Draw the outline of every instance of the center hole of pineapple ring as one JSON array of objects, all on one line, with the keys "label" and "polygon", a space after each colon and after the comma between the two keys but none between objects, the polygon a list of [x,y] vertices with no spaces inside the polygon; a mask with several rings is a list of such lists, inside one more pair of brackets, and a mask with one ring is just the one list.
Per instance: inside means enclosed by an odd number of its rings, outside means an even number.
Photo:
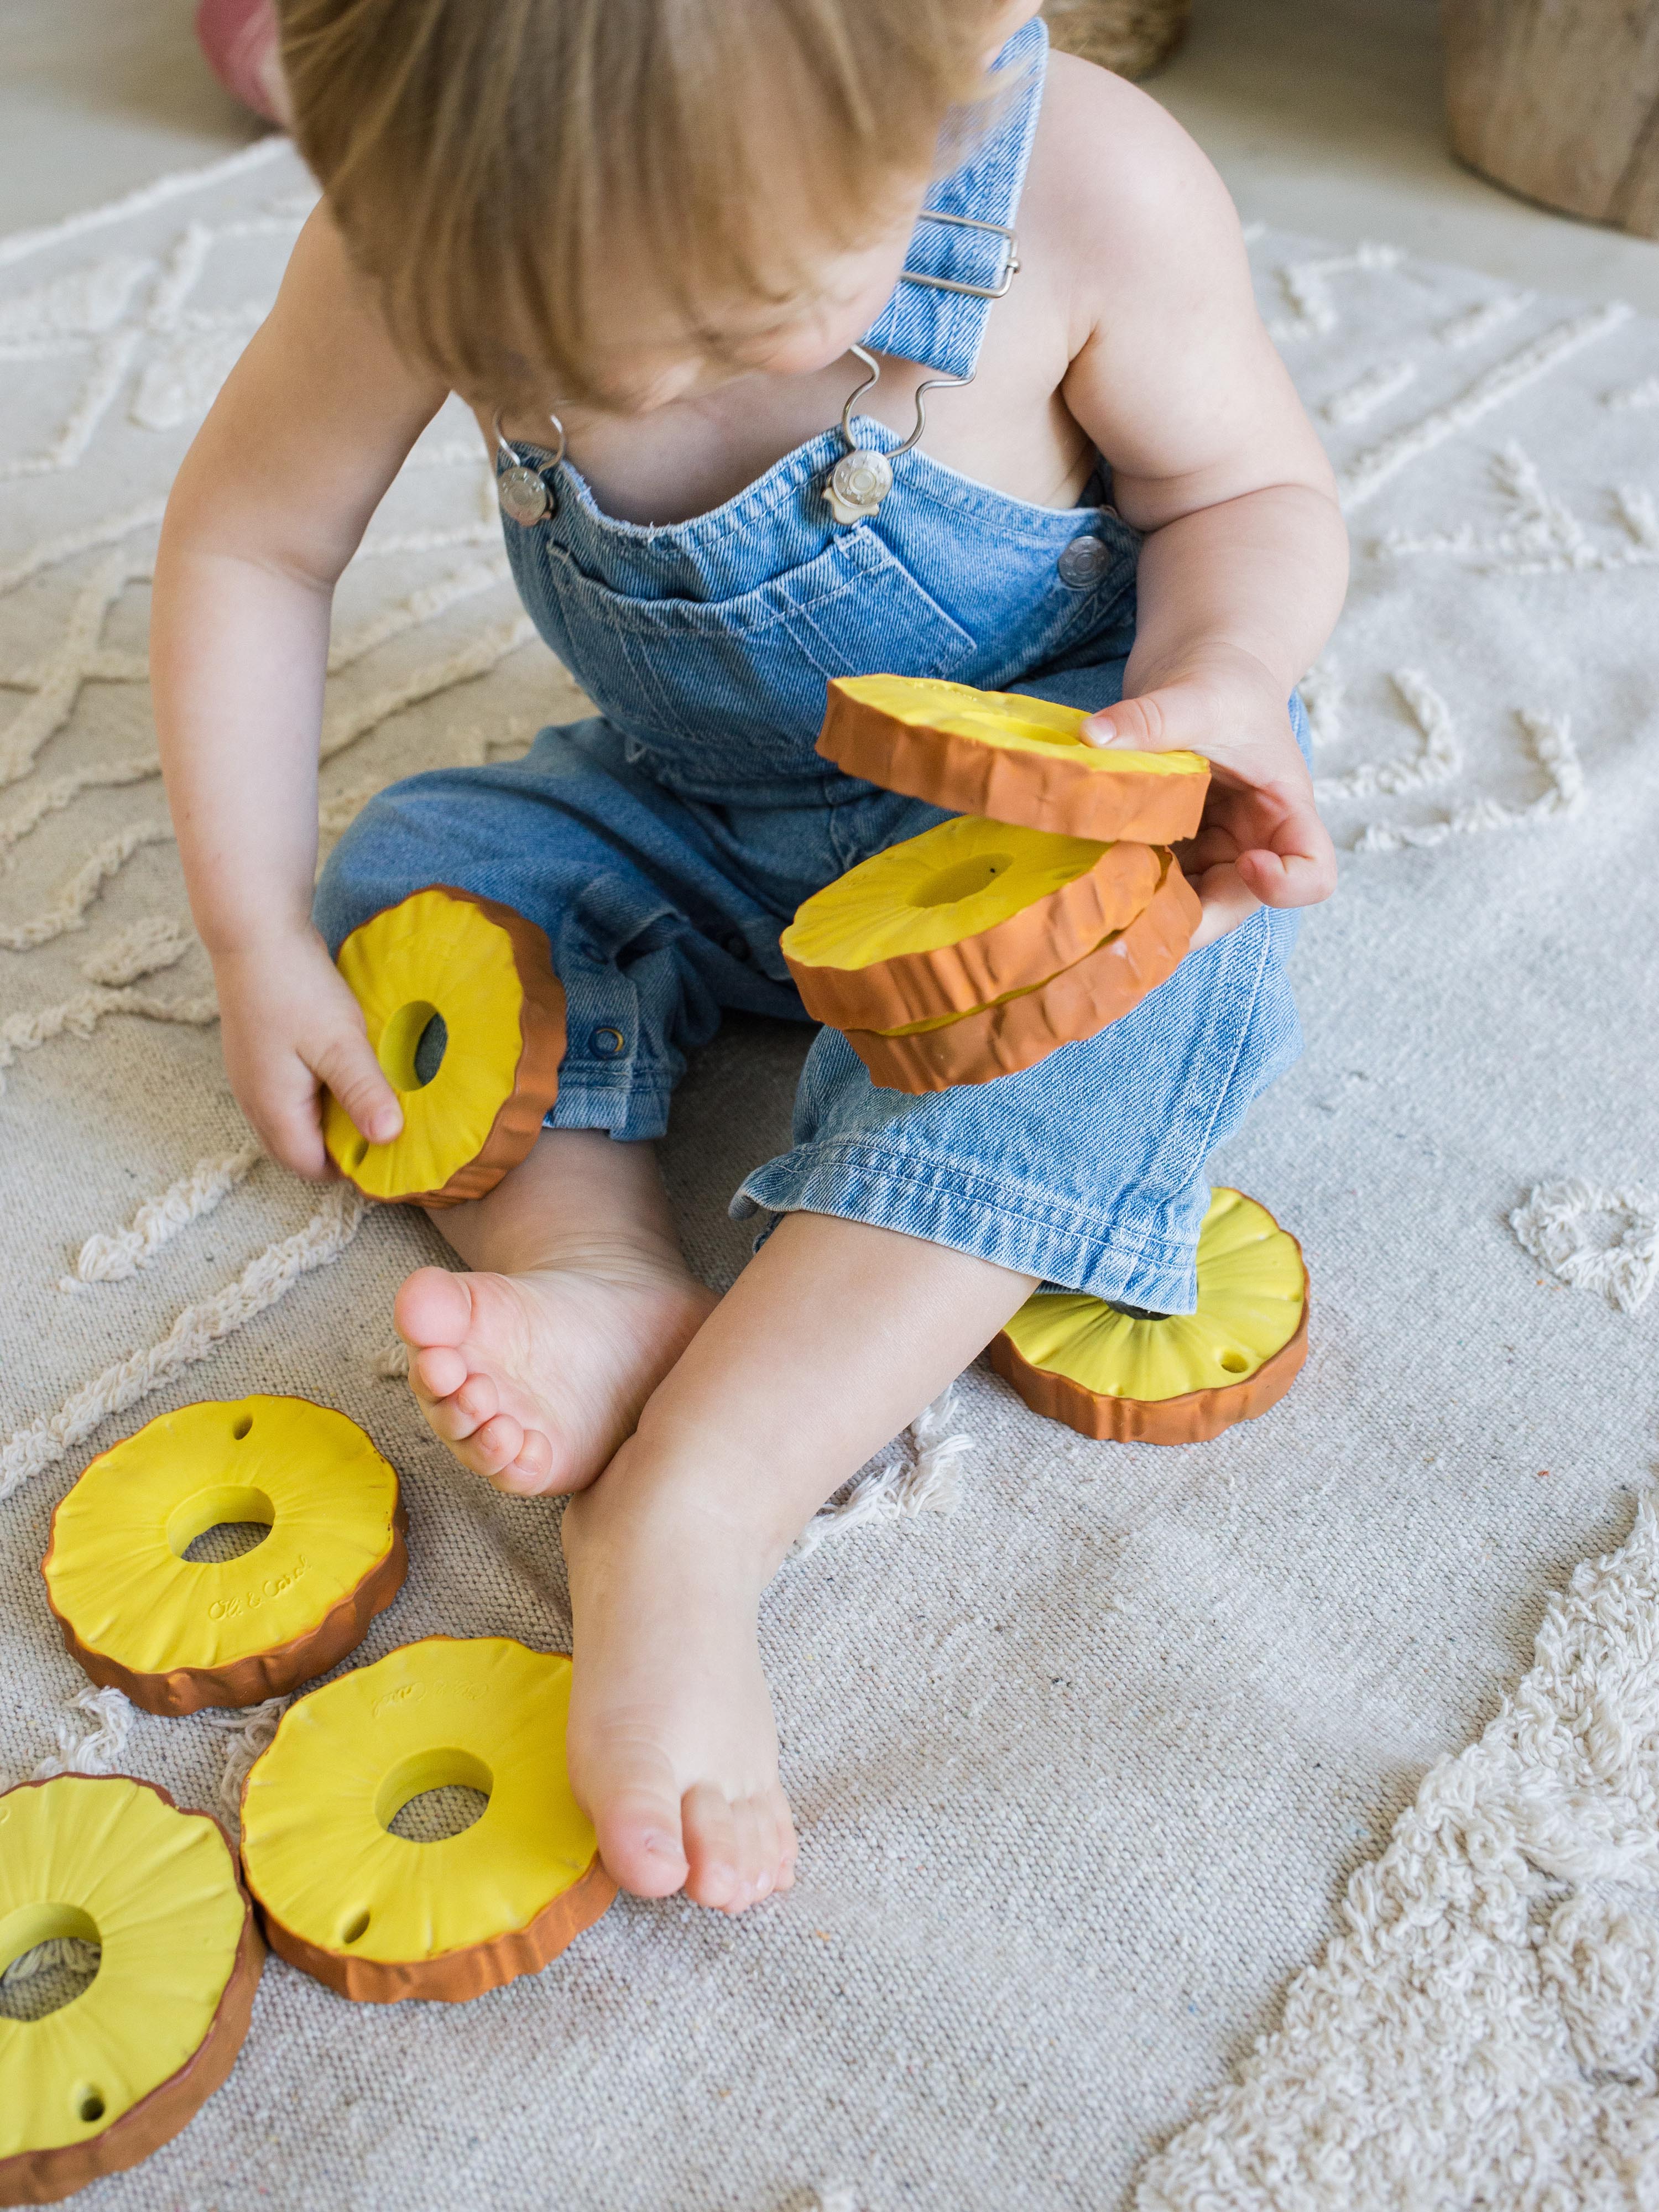
[{"label": "center hole of pineapple ring", "polygon": [[400,1761],[383,1778],[374,1801],[374,1815],[382,1827],[410,1842],[439,1842],[467,1831],[484,1814],[493,1788],[493,1774],[488,1765],[475,1754],[458,1747],[444,1747],[418,1752]]},{"label": "center hole of pineapple ring", "polygon": [[946,866],[910,894],[910,903],[915,907],[930,908],[956,902],[985,890],[1013,863],[1012,854],[993,854],[979,855]]},{"label": "center hole of pineapple ring", "polygon": [[267,1538],[276,1518],[276,1507],[264,1492],[246,1485],[217,1485],[201,1489],[175,1505],[167,1524],[167,1540],[174,1555],[191,1564],[217,1564],[252,1551]]},{"label": "center hole of pineapple ring", "polygon": [[41,2019],[76,2001],[95,1978],[100,1962],[100,1933],[90,1915],[78,1906],[48,1903],[24,1905],[0,1921],[0,2017],[24,2022]]},{"label": "center hole of pineapple ring", "polygon": [[436,1076],[447,1046],[447,1028],[443,1018],[434,1005],[423,1000],[413,1000],[400,1006],[386,1023],[377,1050],[381,1068],[395,1091],[407,1092],[422,1089]]}]

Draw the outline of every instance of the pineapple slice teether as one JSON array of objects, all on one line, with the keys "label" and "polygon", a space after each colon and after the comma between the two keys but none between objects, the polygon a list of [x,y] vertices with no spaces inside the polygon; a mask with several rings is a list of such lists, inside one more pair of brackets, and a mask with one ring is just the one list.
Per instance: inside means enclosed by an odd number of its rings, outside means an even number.
[{"label": "pineapple slice teether", "polygon": [[1015,991],[969,1013],[925,1021],[884,1032],[850,1028],[844,1033],[878,1085],[916,1095],[993,1079],[1036,1065],[1061,1046],[1089,1038],[1125,1014],[1170,975],[1184,956],[1200,916],[1200,904],[1171,854],[1152,848],[1159,872],[1157,889],[1139,914],[1078,959],[1035,986]]},{"label": "pineapple slice teether", "polygon": [[331,1095],[324,1100],[324,1138],[329,1154],[343,1174],[370,1198],[440,1206],[482,1197],[532,1150],[556,1096],[566,1038],[564,991],[552,970],[545,933],[517,913],[495,901],[444,885],[434,884],[373,916],[347,936],[336,963],[362,1009],[368,1038],[404,1115],[401,1135],[386,1144],[368,1141]]},{"label": "pineapple slice teether", "polygon": [[817,750],[851,775],[951,810],[1078,837],[1167,845],[1194,835],[1199,825],[1209,780],[1209,763],[1191,751],[1152,752],[1091,746],[1079,736],[1085,713],[1023,695],[988,692],[939,679],[878,675],[831,681]]},{"label": "pineapple slice teether", "polygon": [[[242,1862],[274,1949],[348,1998],[380,2003],[411,1997],[463,2002],[542,1967],[608,1908],[617,1889],[599,1856],[594,1831],[573,1796],[563,1756],[571,1662],[504,1638],[433,1637],[406,1645],[297,1699],[246,1779],[242,1799]],[[473,1825],[435,1841],[414,1841],[392,1826],[414,1796],[461,1784],[488,1800]]]},{"label": "pineapple slice teether", "polygon": [[[43,1569],[49,1603],[62,1628],[67,1650],[95,1683],[117,1686],[145,1711],[177,1715],[211,1705],[242,1706],[281,1694],[325,1671],[359,1644],[374,1617],[392,1603],[406,1573],[405,1522],[398,1474],[360,1427],[343,1414],[300,1398],[257,1395],[236,1402],[204,1401],[161,1416],[92,1461],[56,1509]],[[185,1556],[199,1537],[221,1524],[264,1525],[269,1534],[239,1557],[197,1562]]]},{"label": "pineapple slice teether", "polygon": [[1086,954],[1140,914],[1160,882],[1160,857],[1150,846],[1072,838],[970,817],[959,817],[876,854],[803,903],[781,944],[809,1014],[838,1027],[892,1030],[907,1024],[977,1012],[1009,993],[1033,988]]},{"label": "pineapple slice teether", "polygon": [[1237,1422],[1255,1418],[1282,1399],[1304,1362],[1307,1347],[1308,1276],[1299,1244],[1260,1204],[1225,1187],[1214,1189],[1200,1236],[1197,1257],[1198,1305],[1194,1315],[1141,1316],[1084,1293],[1039,1292],[1028,1300],[989,1347],[991,1365],[1034,1410],[1093,1438],[1177,1444],[1211,1439]]},{"label": "pineapple slice teether", "polygon": [[163,1789],[131,1777],[66,1774],[0,1793],[0,1972],[44,1942],[69,1938],[99,1947],[94,1978],[66,2003],[33,2017],[0,2016],[0,2206],[52,2203],[100,2177],[130,2168],[178,2134],[228,2075],[244,2039],[265,1954],[224,1832],[209,1814],[180,1810]]}]

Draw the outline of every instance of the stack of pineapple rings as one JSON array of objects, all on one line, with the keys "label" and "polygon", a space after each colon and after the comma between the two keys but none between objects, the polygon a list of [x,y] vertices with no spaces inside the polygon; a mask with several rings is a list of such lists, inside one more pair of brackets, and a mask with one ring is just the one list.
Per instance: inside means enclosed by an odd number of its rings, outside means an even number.
[{"label": "stack of pineapple rings", "polygon": [[[248,2025],[266,1939],[294,1964],[352,2000],[466,1999],[543,1966],[605,1911],[615,1892],[563,1765],[570,1661],[505,1638],[428,1637],[296,1698],[243,1784],[240,1857],[217,1822],[134,1777],[67,1774],[0,1793],[0,1973],[54,1939],[99,1945],[96,1976],[71,2002],[35,2018],[0,2016],[0,2205],[46,2202],[134,2163],[176,2134],[229,2073]],[[803,905],[781,942],[808,1010],[843,1031],[878,1084],[917,1094],[1016,1073],[1126,1013],[1175,969],[1200,911],[1169,845],[1196,830],[1209,773],[1199,756],[1097,750],[1081,743],[1078,712],[939,682],[876,677],[833,684],[820,750],[850,772],[956,811],[955,818],[866,862]],[[185,1406],[94,1459],[57,1509],[43,1573],[67,1649],[89,1676],[159,1715],[282,1698],[348,1656],[404,1583],[405,1523],[397,1472],[345,1416],[294,1397]],[[482,1196],[532,1147],[556,1095],[565,1006],[543,933],[508,908],[453,886],[428,885],[349,937],[338,959],[405,1113],[399,1139],[370,1146],[331,1100],[325,1136],[340,1168],[371,1197],[443,1205]],[[1075,1292],[1033,1296],[991,1346],[992,1364],[1035,1410],[1093,1437],[1181,1443],[1213,1436],[1282,1397],[1306,1353],[1307,1278],[1297,1242],[1241,1193],[1218,1188],[1200,1231],[1195,1314],[1143,1315]],[[410,1802],[447,1786],[486,1800],[473,1826],[427,1842],[398,1826]],[[228,1559],[192,1557],[227,1522],[254,1529],[254,1547]]]},{"label": "stack of pineapple rings", "polygon": [[818,750],[851,774],[955,811],[958,817],[873,857],[803,904],[781,945],[809,1012],[843,1031],[878,1085],[915,1094],[982,1082],[1030,1067],[1064,1044],[1092,1036],[1166,978],[1186,951],[1200,908],[1167,845],[1197,830],[1209,768],[1197,754],[1102,750],[1081,741],[1081,711],[935,680],[879,676],[832,683]]}]

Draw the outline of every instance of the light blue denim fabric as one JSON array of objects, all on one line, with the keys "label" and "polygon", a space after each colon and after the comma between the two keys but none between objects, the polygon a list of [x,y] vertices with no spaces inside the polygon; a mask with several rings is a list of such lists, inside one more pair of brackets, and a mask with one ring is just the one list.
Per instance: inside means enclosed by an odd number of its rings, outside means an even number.
[{"label": "light blue denim fabric", "polygon": [[[524,604],[600,711],[593,719],[543,732],[522,763],[412,777],[372,800],[336,848],[318,888],[316,918],[332,949],[367,917],[427,884],[447,883],[501,900],[544,928],[568,997],[569,1041],[550,1124],[644,1139],[661,1133],[686,1056],[710,1039],[726,1007],[804,1021],[777,939],[799,902],[866,857],[942,819],[939,810],[846,776],[814,751],[830,677],[878,672],[936,676],[1097,708],[1116,701],[1133,634],[1137,538],[1091,483],[1085,504],[1060,511],[1016,500],[944,467],[919,446],[895,463],[895,487],[872,519],[838,526],[821,494],[842,443],[832,430],[787,456],[732,501],[681,525],[647,528],[608,518],[574,467],[536,453],[556,506],[540,524],[503,526]],[[738,1215],[810,1209],[877,1224],[969,1251],[1062,1285],[1164,1311],[1192,1310],[1207,1156],[1300,1048],[1285,965],[1297,919],[1263,912],[1182,966],[1127,1017],[1020,1074],[918,1098],[876,1087],[839,1033],[822,1031],[807,1057],[790,1152],[755,1169],[732,1202]],[[989,223],[1012,221],[1036,104],[1013,100],[995,137],[972,161],[971,212]],[[910,247],[910,267],[955,266],[955,231],[923,222]],[[857,437],[890,452],[895,434],[860,417]],[[1099,549],[1066,565],[1059,556],[1081,538]],[[972,301],[975,355],[988,303]],[[1305,751],[1306,722],[1292,700],[1291,720]]]},{"label": "light blue denim fabric", "polygon": [[[872,351],[929,365],[948,376],[969,376],[975,365],[993,295],[1007,284],[1015,257],[1012,240],[1004,231],[1018,206],[1040,113],[1048,42],[1045,22],[1038,16],[1023,27],[1000,51],[983,112],[997,126],[964,161],[929,186],[923,213],[906,258],[906,272],[883,313],[860,342]],[[1004,213],[987,217],[987,208],[1000,208]]]}]

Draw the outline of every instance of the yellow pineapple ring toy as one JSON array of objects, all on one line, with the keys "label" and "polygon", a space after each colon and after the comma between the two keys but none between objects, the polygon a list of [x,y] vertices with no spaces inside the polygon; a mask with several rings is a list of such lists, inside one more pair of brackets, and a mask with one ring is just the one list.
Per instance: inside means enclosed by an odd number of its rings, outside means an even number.
[{"label": "yellow pineapple ring toy", "polygon": [[957,817],[874,855],[804,902],[780,940],[808,1013],[837,1027],[881,1030],[978,1011],[1004,994],[1036,987],[1127,925],[1147,905],[1159,881],[1159,858],[1150,846],[1128,842],[1106,844],[966,816]]},{"label": "yellow pineapple ring toy", "polygon": [[[210,1705],[241,1706],[285,1692],[325,1670],[354,1648],[400,1589],[406,1571],[405,1522],[397,1472],[347,1416],[300,1398],[258,1395],[234,1402],[203,1401],[161,1416],[92,1462],[56,1509],[43,1569],[50,1606],[61,1624],[66,1648],[94,1682],[117,1686],[146,1711],[179,1715]],[[244,1555],[217,1563],[194,1563],[184,1556],[199,1536],[224,1522],[264,1523],[270,1534]]]},{"label": "yellow pineapple ring toy", "polygon": [[[537,927],[497,901],[435,884],[374,915],[345,938],[336,963],[363,1011],[368,1039],[404,1111],[403,1133],[387,1144],[370,1143],[331,1096],[325,1101],[324,1134],[327,1150],[343,1174],[370,1198],[444,1206],[483,1196],[532,1150],[556,1094],[566,1038],[564,991],[552,971],[547,938]],[[422,1038],[434,1044],[440,1022],[444,1032],[435,1072],[423,1066]]]},{"label": "yellow pineapple ring toy", "polygon": [[938,679],[877,675],[831,681],[817,750],[850,774],[951,810],[1078,837],[1168,844],[1196,833],[1210,778],[1208,762],[1191,751],[1152,752],[1091,746],[1079,736],[1085,712],[1022,695],[988,692]]},{"label": "yellow pineapple ring toy", "polygon": [[66,2004],[34,2020],[0,2019],[0,2206],[47,2203],[136,2163],[177,2135],[228,2075],[245,2037],[264,1954],[226,1835],[210,1815],[179,1810],[165,1790],[134,1778],[66,1775],[0,1794],[0,1972],[42,1942],[69,1936],[100,1947],[94,1978]]},{"label": "yellow pineapple ring toy", "polygon": [[1240,1420],[1255,1418],[1282,1399],[1306,1359],[1308,1277],[1299,1243],[1261,1206],[1232,1188],[1214,1189],[1197,1247],[1198,1305],[1193,1315],[1139,1318],[1097,1298],[1075,1293],[1038,1293],[1027,1301],[990,1346],[991,1364],[1034,1410],[1093,1438],[1177,1444],[1210,1439]]},{"label": "yellow pineapple ring toy", "polygon": [[1071,963],[1032,986],[1012,991],[972,1011],[882,1030],[848,1028],[844,1033],[878,1085],[915,1095],[983,1082],[1034,1066],[1065,1043],[1087,1039],[1128,1012],[1179,965],[1200,915],[1200,903],[1171,854],[1158,848],[1131,848],[1147,851],[1157,872],[1157,887],[1139,913]]},{"label": "yellow pineapple ring toy", "polygon": [[[354,2000],[386,2003],[407,1997],[463,2002],[541,1967],[604,1913],[617,1892],[598,1855],[594,1832],[572,1795],[563,1758],[571,1662],[503,1638],[455,1638],[439,1636],[406,1645],[296,1700],[247,1778],[242,1798],[242,1863],[272,1946],[292,1963]],[[489,1804],[473,1826],[435,1842],[410,1841],[390,1827],[411,1797],[454,1784],[485,1793]]]}]

